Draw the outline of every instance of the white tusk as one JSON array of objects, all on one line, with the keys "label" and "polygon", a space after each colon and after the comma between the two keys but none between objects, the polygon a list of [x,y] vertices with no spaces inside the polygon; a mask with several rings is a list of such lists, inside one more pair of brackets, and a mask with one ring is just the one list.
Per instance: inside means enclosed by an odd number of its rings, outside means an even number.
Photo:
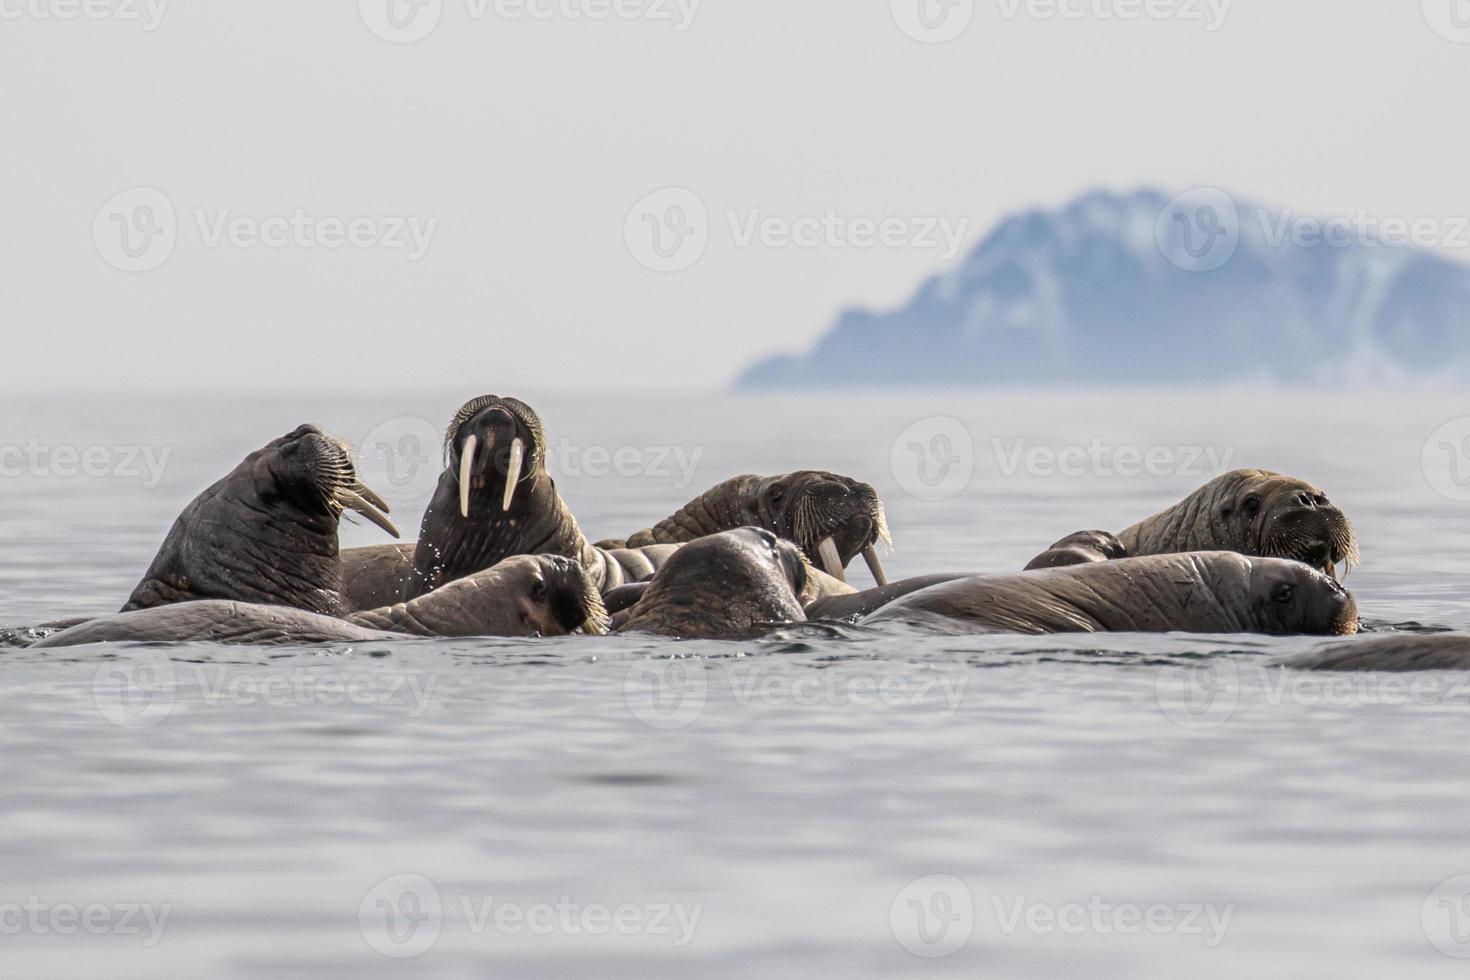
[{"label": "white tusk", "polygon": [[828,536],[821,541],[817,549],[823,565],[823,571],[842,582],[846,583],[845,572],[837,548],[832,537]]},{"label": "white tusk", "polygon": [[357,493],[347,492],[340,498],[343,505],[366,518],[396,539],[401,537],[400,533],[390,520],[371,504]]},{"label": "white tusk", "polygon": [[471,481],[474,462],[474,456],[478,441],[476,435],[470,435],[465,441],[461,453],[461,461],[459,475],[460,507],[462,517],[468,518],[469,514]]},{"label": "white tusk", "polygon": [[867,545],[863,551],[863,555],[876,583],[880,588],[889,585],[876,548],[872,545]]},{"label": "white tusk", "polygon": [[521,438],[516,437],[511,444],[502,509],[508,511],[512,502],[520,476],[525,452],[525,444]]},{"label": "white tusk", "polygon": [[354,489],[363,499],[376,508],[384,513],[391,513],[391,508],[388,503],[370,488],[360,482]]}]

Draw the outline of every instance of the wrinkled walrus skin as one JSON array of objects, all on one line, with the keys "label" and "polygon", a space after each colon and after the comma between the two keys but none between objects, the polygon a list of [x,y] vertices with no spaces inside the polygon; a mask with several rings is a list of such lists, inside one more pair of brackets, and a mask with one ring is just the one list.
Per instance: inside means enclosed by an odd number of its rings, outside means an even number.
[{"label": "wrinkled walrus skin", "polygon": [[823,471],[805,470],[776,476],[742,475],[723,481],[652,527],[632,534],[625,540],[599,541],[599,547],[643,547],[656,544],[686,543],[719,532],[746,527],[761,527],[799,545],[811,565],[844,583],[846,566],[861,553],[879,586],[887,584],[877,546],[892,547],[883,503],[872,486],[842,475]]},{"label": "wrinkled walrus skin", "polygon": [[1357,630],[1355,600],[1335,580],[1300,563],[1278,559],[1252,558],[1229,552],[1200,552],[1083,564],[1003,576],[978,576],[933,586],[895,600],[859,622],[863,625],[902,623],[941,632],[974,633],[1165,632],[1347,635]]},{"label": "wrinkled walrus skin", "polygon": [[681,639],[738,639],[760,634],[768,625],[805,621],[800,595],[806,588],[807,562],[797,546],[761,528],[744,528],[703,537],[680,548],[656,574],[619,624],[619,632],[654,634]]},{"label": "wrinkled walrus skin", "polygon": [[396,535],[383,513],[388,507],[359,481],[343,443],[308,424],[252,453],[229,474],[196,497],[178,517],[153,562],[123,608],[124,612],[195,600],[216,599],[293,607],[334,617],[343,611],[343,583],[338,541],[339,520],[345,507],[353,509]]},{"label": "wrinkled walrus skin", "polygon": [[34,648],[53,648],[117,642],[203,642],[257,645],[334,643],[422,637],[530,637],[605,632],[607,618],[598,594],[579,565],[559,556],[519,556],[418,599],[340,619],[289,607],[218,600],[190,601],[117,614],[73,626],[34,644]]}]

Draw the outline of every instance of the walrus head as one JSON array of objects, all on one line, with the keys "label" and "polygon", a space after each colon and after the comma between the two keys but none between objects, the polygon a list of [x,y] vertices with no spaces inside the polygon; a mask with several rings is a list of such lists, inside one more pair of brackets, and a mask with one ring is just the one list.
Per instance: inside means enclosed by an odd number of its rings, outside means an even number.
[{"label": "walrus head", "polygon": [[879,586],[888,584],[877,550],[878,543],[891,550],[892,544],[884,507],[873,486],[830,472],[806,470],[764,479],[757,488],[757,508],[764,526],[799,545],[809,562],[836,578],[845,582],[845,567],[861,552]]},{"label": "walrus head", "polygon": [[1283,558],[1301,562],[1337,579],[1339,564],[1349,570],[1359,562],[1357,540],[1350,522],[1322,490],[1300,479],[1260,470],[1238,470],[1220,476],[1176,506],[1123,532],[1119,536],[1131,556],[1198,550],[1229,550],[1252,556]]},{"label": "walrus head", "polygon": [[562,556],[515,556],[495,566],[524,587],[514,591],[516,613],[524,635],[556,636],[580,633],[599,635],[607,632],[608,618],[598,589],[581,564]]},{"label": "walrus head", "polygon": [[546,452],[544,431],[538,415],[529,406],[515,398],[487,395],[473,399],[462,406],[446,430],[445,443],[446,468],[457,476],[461,518],[469,518],[473,502],[479,500],[503,513],[509,511],[521,482],[542,469]]},{"label": "walrus head", "polygon": [[150,567],[124,607],[124,611],[200,599],[218,599],[288,606],[335,616],[341,611],[342,572],[338,549],[338,522],[345,510],[355,511],[397,538],[399,532],[387,518],[388,504],[359,481],[348,446],[313,425],[304,425],[252,453],[227,476],[200,494],[180,515]]},{"label": "walrus head", "polygon": [[756,633],[762,624],[805,621],[798,595],[805,588],[808,565],[803,553],[792,543],[762,528],[748,527],[707,536],[682,546],[656,574],[621,626],[622,631],[640,631],[681,638],[736,638]]},{"label": "walrus head", "polygon": [[351,617],[355,622],[387,630],[407,630],[424,635],[454,637],[495,636],[560,636],[574,633],[601,634],[607,631],[608,616],[596,586],[580,563],[557,555],[519,555],[503,560],[490,569],[454,581],[404,605],[364,612]]},{"label": "walrus head", "polygon": [[1352,595],[1332,576],[1293,560],[1266,560],[1249,561],[1249,588],[1253,603],[1254,624],[1260,632],[1275,635],[1352,635],[1358,630],[1357,606]]}]

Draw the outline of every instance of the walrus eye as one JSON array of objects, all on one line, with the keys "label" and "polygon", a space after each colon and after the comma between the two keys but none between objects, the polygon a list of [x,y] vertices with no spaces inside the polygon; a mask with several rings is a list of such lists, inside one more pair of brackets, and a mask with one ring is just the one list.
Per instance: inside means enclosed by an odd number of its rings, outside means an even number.
[{"label": "walrus eye", "polygon": [[1283,583],[1275,589],[1273,596],[1274,601],[1281,604],[1288,604],[1294,599],[1294,587],[1288,583]]},{"label": "walrus eye", "polygon": [[530,592],[532,600],[539,602],[544,600],[547,595],[547,588],[544,580],[538,579],[532,584]]},{"label": "walrus eye", "polygon": [[770,499],[774,502],[779,502],[784,498],[785,492],[785,486],[779,483],[772,486],[770,490]]},{"label": "walrus eye", "polygon": [[1255,515],[1259,510],[1262,502],[1258,496],[1252,495],[1245,499],[1243,503],[1243,508],[1248,515]]}]

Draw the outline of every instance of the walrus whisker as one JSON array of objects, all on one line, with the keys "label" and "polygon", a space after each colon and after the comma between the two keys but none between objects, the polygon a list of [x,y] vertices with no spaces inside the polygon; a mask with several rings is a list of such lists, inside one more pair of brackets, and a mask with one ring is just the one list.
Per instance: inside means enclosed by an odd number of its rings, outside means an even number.
[{"label": "walrus whisker", "polygon": [[869,568],[878,587],[885,587],[889,584],[876,549],[871,543],[863,549],[863,556]]},{"label": "walrus whisker", "polygon": [[471,484],[474,464],[474,458],[478,442],[478,437],[472,434],[466,438],[461,451],[461,459],[458,479],[459,485],[460,511],[463,518],[469,518]]},{"label": "walrus whisker", "polygon": [[350,491],[344,491],[338,494],[338,499],[342,505],[364,517],[396,539],[401,537],[400,532],[387,517],[358,493]]},{"label": "walrus whisker", "polygon": [[507,469],[506,482],[502,504],[503,513],[509,511],[519,481],[525,453],[525,443],[519,436],[512,441]]}]

